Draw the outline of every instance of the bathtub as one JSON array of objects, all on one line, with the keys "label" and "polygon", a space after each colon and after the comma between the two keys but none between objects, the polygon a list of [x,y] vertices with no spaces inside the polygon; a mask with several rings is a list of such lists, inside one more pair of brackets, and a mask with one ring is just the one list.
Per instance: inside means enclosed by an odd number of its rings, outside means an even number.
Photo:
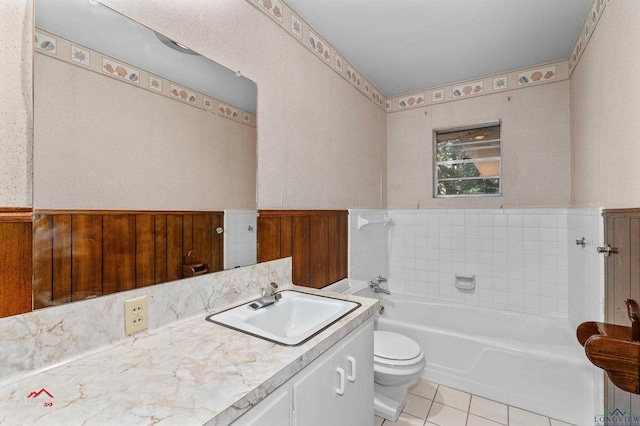
[{"label": "bathtub", "polygon": [[594,418],[593,397],[594,393],[592,369],[575,337],[575,333],[566,319],[557,319],[418,298],[395,294],[389,295],[377,294],[370,290],[364,281],[345,280],[326,288],[333,291],[380,299],[385,310],[375,318],[376,329],[401,333],[417,341],[425,353],[426,365],[421,378],[430,381],[577,425],[593,424]]}]

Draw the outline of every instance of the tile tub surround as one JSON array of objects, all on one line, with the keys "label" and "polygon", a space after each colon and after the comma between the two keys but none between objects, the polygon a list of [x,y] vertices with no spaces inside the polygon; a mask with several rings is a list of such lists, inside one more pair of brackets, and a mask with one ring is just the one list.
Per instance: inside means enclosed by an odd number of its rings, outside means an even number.
[{"label": "tile tub surround", "polygon": [[[371,299],[337,295],[345,299],[360,302],[362,306],[304,344],[293,347],[282,346],[205,321],[204,314],[183,320],[122,341],[103,350],[7,383],[0,384],[0,424],[78,424],[84,421],[95,424],[116,421],[120,424],[198,424],[227,425],[282,384],[354,329],[371,318],[378,308],[378,302]],[[29,400],[28,394],[45,389],[53,398],[44,394]],[[288,285],[284,287],[310,293],[320,291]],[[47,402],[54,403],[49,407],[42,405]]]},{"label": "tile tub surround", "polygon": [[[0,381],[6,381],[83,355],[88,352],[102,350],[106,347],[122,342],[130,342],[131,338],[125,336],[123,323],[124,313],[124,300],[144,295],[148,295],[149,313],[149,331],[195,315],[202,316],[220,307],[259,296],[263,287],[272,281],[280,284],[291,283],[291,259],[287,258],[254,265],[119,293],[79,302],[34,311],[30,313],[0,319]],[[135,340],[145,332],[134,336]]]},{"label": "tile tub surround", "polygon": [[[568,317],[568,278],[567,209],[536,208],[532,209],[452,209],[390,210],[389,215],[395,224],[390,228],[389,245],[389,267],[390,289],[399,293],[511,311],[563,318]],[[455,273],[476,275],[476,290],[464,291],[454,287]]]},{"label": "tile tub surround", "polygon": [[225,223],[224,228],[224,266],[226,270],[240,266],[252,265],[257,263],[257,254],[256,250],[257,240],[257,210],[225,210],[224,215],[224,219]]},{"label": "tile tub surround", "polygon": [[368,219],[381,219],[388,213],[387,210],[349,210],[349,256],[348,265],[349,269],[348,276],[353,279],[366,281],[378,276],[388,277],[389,251],[388,243],[389,239],[389,226],[369,226],[358,229],[358,216],[361,215]]}]

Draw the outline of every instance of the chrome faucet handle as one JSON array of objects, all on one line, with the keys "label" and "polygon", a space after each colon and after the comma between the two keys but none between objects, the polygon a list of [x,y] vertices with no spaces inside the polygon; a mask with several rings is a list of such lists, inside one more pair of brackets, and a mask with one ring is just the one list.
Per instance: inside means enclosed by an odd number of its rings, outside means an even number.
[{"label": "chrome faucet handle", "polygon": [[263,297],[266,296],[270,296],[274,294],[277,290],[280,287],[275,282],[271,282],[269,285],[268,284],[264,290],[263,288]]},{"label": "chrome faucet handle", "polygon": [[383,277],[380,274],[377,278],[378,283],[387,282],[387,278]]}]

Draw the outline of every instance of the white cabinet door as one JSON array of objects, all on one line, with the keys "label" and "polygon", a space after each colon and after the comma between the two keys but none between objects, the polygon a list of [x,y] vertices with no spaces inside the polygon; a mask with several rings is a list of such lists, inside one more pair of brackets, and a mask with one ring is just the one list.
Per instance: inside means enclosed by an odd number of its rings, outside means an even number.
[{"label": "white cabinet door", "polygon": [[373,404],[373,322],[369,321],[307,367],[293,379],[293,401],[295,421],[296,426],[368,426],[372,425]]},{"label": "white cabinet door", "polygon": [[292,407],[291,385],[287,382],[260,402],[259,404],[252,408],[239,418],[233,422],[234,426],[290,426],[290,411]]}]

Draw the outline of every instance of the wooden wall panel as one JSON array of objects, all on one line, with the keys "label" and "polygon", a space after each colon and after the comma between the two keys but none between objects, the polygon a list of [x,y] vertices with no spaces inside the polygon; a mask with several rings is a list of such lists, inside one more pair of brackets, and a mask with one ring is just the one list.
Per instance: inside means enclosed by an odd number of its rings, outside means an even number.
[{"label": "wooden wall panel", "polygon": [[214,229],[223,224],[223,212],[69,211],[43,211],[36,215],[35,227],[38,235],[34,260],[35,269],[34,274],[35,290],[38,297],[37,308],[119,291],[132,289],[183,278],[182,265],[189,249],[197,250],[204,262],[209,264],[212,272],[223,269],[223,234],[217,234]]},{"label": "wooden wall panel", "polygon": [[159,283],[168,281],[168,271],[167,264],[168,260],[167,227],[167,215],[161,214],[155,216],[154,225],[154,282]]},{"label": "wooden wall panel", "polygon": [[309,230],[310,216],[293,216],[291,219],[291,231],[290,231],[292,243],[291,242],[292,270],[292,280],[294,284],[302,286],[310,286],[310,234]]},{"label": "wooden wall panel", "polygon": [[211,249],[212,237],[212,219],[210,215],[193,215],[192,236],[192,242],[193,240],[192,248],[196,250],[202,262],[211,266],[212,264],[212,253]]},{"label": "wooden wall panel", "polygon": [[281,256],[281,242],[280,237],[281,221],[281,217],[258,217],[257,242],[257,254],[258,262],[262,262],[274,260],[285,256]]},{"label": "wooden wall panel", "polygon": [[102,229],[102,217],[94,215],[74,215],[71,222],[71,301],[81,300],[102,295],[103,291],[102,286],[103,246],[102,241],[103,234]]},{"label": "wooden wall panel", "polygon": [[33,263],[34,272],[33,273],[33,309],[37,309],[53,305],[53,216],[42,216],[44,217],[34,219],[33,234],[33,252],[38,256],[34,256]]},{"label": "wooden wall panel", "polygon": [[0,208],[0,317],[15,315],[30,312],[32,308],[32,225],[33,216],[30,208]]},{"label": "wooden wall panel", "polygon": [[210,245],[211,249],[211,264],[210,264],[212,271],[220,271],[224,269],[224,234],[218,234],[216,230],[219,227],[224,228],[224,215],[212,215],[212,224],[211,241]]},{"label": "wooden wall panel", "polygon": [[[618,210],[605,210],[603,214],[604,218],[605,242],[613,248],[612,252],[605,260],[605,322],[621,325],[629,326],[630,322],[624,300],[630,298],[640,303],[640,209],[622,209]],[[630,414],[635,416],[640,415],[640,395],[633,394],[617,388],[608,378],[605,373],[605,409],[614,408],[627,410]]]},{"label": "wooden wall panel", "polygon": [[136,280],[135,278],[136,287],[142,287],[154,284],[156,276],[155,271],[155,217],[152,215],[135,215],[135,270]]},{"label": "wooden wall panel", "polygon": [[[309,286],[315,288],[321,288],[330,283],[329,279],[330,259],[329,253],[330,249],[329,244],[329,220],[328,216],[310,216],[309,231]],[[337,242],[337,237],[332,239]]]},{"label": "wooden wall panel", "polygon": [[119,215],[105,215],[103,219],[103,232],[104,256],[103,283],[102,283],[104,294],[109,294],[120,291],[129,290],[135,288],[136,277],[135,270],[135,255],[136,251],[135,242],[135,215]]},{"label": "wooden wall panel", "polygon": [[167,280],[170,281],[176,280],[182,278],[182,269],[176,265],[182,265],[183,258],[186,254],[183,249],[183,216],[172,214],[167,216]]},{"label": "wooden wall panel", "polygon": [[347,268],[348,212],[343,210],[337,211],[295,210],[260,210],[258,220],[258,261],[262,262],[292,256],[292,279],[294,284],[304,286],[320,288],[339,280],[347,277]]},{"label": "wooden wall panel", "polygon": [[[72,286],[71,265],[72,261],[71,230],[71,215],[61,215],[53,217],[53,298],[54,304],[63,303],[71,302]],[[36,258],[40,254],[35,254]]]}]

